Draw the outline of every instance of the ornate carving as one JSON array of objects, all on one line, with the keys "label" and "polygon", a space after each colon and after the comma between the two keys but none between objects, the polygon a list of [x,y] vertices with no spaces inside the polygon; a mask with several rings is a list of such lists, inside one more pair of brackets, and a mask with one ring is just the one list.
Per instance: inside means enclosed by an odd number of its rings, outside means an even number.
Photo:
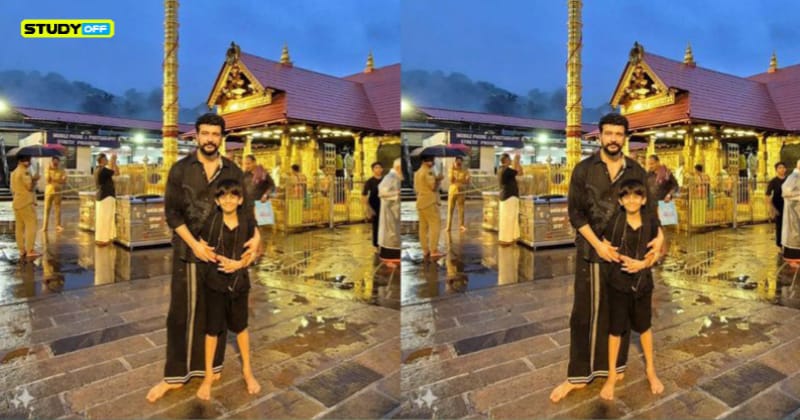
[{"label": "ornate carving", "polygon": [[648,97],[655,96],[664,92],[662,90],[654,80],[645,70],[641,64],[637,64],[633,70],[627,84],[624,89],[624,93],[622,99],[623,103],[631,101],[644,99]]},{"label": "ornate carving", "polygon": [[240,68],[238,63],[231,66],[228,76],[221,90],[221,92],[227,100],[240,99],[246,94],[252,94],[255,90],[253,84],[249,81],[244,73]]}]

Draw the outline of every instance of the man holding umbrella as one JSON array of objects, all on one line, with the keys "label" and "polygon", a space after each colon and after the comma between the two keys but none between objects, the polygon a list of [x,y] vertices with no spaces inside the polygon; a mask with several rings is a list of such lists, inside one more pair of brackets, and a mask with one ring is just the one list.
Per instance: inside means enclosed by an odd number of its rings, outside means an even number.
[{"label": "man holding umbrella", "polygon": [[35,209],[36,202],[35,191],[35,185],[39,178],[39,175],[31,176],[29,172],[29,168],[31,164],[31,157],[28,155],[17,155],[18,160],[18,164],[16,168],[12,173],[10,186],[13,194],[12,202],[15,219],[15,235],[20,254],[20,259],[25,257],[32,258],[37,257],[41,255],[34,250],[37,221]]}]

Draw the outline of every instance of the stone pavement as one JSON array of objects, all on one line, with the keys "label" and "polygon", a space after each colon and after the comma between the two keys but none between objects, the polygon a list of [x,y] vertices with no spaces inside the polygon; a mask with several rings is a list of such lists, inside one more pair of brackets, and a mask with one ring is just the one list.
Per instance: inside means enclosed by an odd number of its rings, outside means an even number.
[{"label": "stone pavement", "polygon": [[[369,241],[369,228],[358,225],[329,230],[307,232],[295,235],[266,235],[267,254],[252,272],[250,330],[254,373],[263,386],[260,395],[248,396],[241,375],[235,337],[230,337],[221,381],[212,389],[212,401],[201,403],[194,396],[200,381],[196,379],[153,405],[145,402],[146,391],[162,377],[165,348],[165,322],[169,291],[169,276],[158,270],[171,267],[171,249],[161,248],[130,251],[117,247],[102,248],[109,253],[100,264],[90,234],[76,231],[71,225],[60,235],[50,232],[46,255],[32,263],[16,264],[12,237],[0,241],[0,291],[0,414],[4,418],[200,418],[223,417],[246,418],[375,418],[394,414],[400,401],[399,358],[399,311],[382,306],[399,306],[399,273],[375,263]],[[340,252],[330,242],[347,243],[351,260],[332,268],[326,276],[320,268],[331,252]],[[339,289],[330,277],[342,276],[354,283],[352,289]],[[316,244],[308,256],[297,248],[309,243]],[[45,271],[59,279],[60,287],[53,287]],[[47,268],[48,260],[59,262],[61,266]]]},{"label": "stone pavement", "polygon": [[[549,392],[566,377],[575,248],[535,251],[512,247],[510,259],[492,247],[492,234],[479,232],[479,216],[474,210],[468,213],[469,231],[451,244],[467,269],[456,271],[459,289],[446,286],[452,276],[446,264],[422,262],[415,258],[415,243],[408,241],[403,270],[402,365],[401,376],[405,400],[396,418],[620,418],[799,418],[800,404],[800,337],[796,333],[800,315],[795,271],[779,262],[769,226],[761,225],[689,235],[671,233],[670,255],[656,271],[653,319],[657,370],[667,389],[658,397],[649,394],[638,337],[634,336],[625,379],[617,388],[617,399],[610,403],[599,399],[602,378],[555,405],[549,401]],[[529,252],[538,256],[524,261],[522,256]],[[414,276],[413,272],[433,274]]]},{"label": "stone pavement", "polygon": [[265,417],[379,417],[393,411],[399,398],[399,360],[398,311],[357,302],[269,288],[256,284],[251,292],[250,330],[254,373],[264,387],[260,395],[248,396],[240,372],[240,364],[234,338],[230,336],[222,378],[213,390],[212,401],[204,403],[193,397],[200,381],[196,380],[153,405],[145,401],[146,390],[161,379],[165,349],[165,316],[168,303],[169,277],[153,278],[65,292],[59,295],[3,306],[0,312],[0,347],[6,349],[0,369],[0,412],[3,417],[53,418],[66,417],[97,418],[199,418],[222,417],[250,418]]}]

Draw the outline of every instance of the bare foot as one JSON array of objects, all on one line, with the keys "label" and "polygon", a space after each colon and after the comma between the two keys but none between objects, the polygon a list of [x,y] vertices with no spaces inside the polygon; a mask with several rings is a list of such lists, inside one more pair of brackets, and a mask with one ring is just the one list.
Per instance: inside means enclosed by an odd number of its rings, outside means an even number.
[{"label": "bare foot", "polygon": [[617,376],[616,381],[617,383],[622,381],[624,378],[624,373],[618,373]]},{"label": "bare foot", "polygon": [[210,378],[204,379],[199,388],[196,394],[198,399],[206,401],[210,400],[211,388],[214,381],[214,377]]},{"label": "bare foot", "polygon": [[461,227],[460,225],[460,231],[464,232],[465,231],[467,230],[467,227],[462,225]]},{"label": "bare foot", "polygon": [[605,400],[609,400],[609,401],[614,399],[614,389],[617,379],[612,380],[610,379],[605,382],[605,383],[600,393],[600,397]]},{"label": "bare foot", "polygon": [[552,402],[556,403],[565,397],[573,390],[583,388],[587,385],[585,384],[575,384],[565,381],[557,386],[551,393],[550,398]]},{"label": "bare foot", "polygon": [[146,398],[149,402],[153,403],[163,397],[164,394],[170,390],[179,388],[183,386],[183,384],[172,384],[162,381],[150,389],[148,393]]},{"label": "bare foot", "polygon": [[654,394],[661,394],[664,390],[664,386],[656,375],[654,370],[647,372],[647,377],[650,384],[651,392]]},{"label": "bare foot", "polygon": [[430,256],[431,259],[436,259],[440,258],[444,256],[445,255],[437,251],[430,254]]},{"label": "bare foot", "polygon": [[64,229],[63,227],[59,225],[59,226],[56,227],[56,231],[58,232],[62,232]]},{"label": "bare foot", "polygon": [[256,380],[252,374],[253,373],[243,374],[247,386],[247,390],[249,394],[256,394],[260,392],[261,388],[260,384]]}]

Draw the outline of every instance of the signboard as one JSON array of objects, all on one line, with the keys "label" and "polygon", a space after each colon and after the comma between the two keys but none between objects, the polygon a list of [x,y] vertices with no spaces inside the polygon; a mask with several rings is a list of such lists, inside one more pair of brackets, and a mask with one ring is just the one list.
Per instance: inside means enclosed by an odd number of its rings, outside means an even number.
[{"label": "signboard", "polygon": [[450,144],[463,144],[468,146],[483,147],[507,147],[517,149],[521,149],[524,145],[522,140],[522,136],[517,136],[490,134],[469,133],[450,131]]},{"label": "signboard", "polygon": [[74,133],[61,133],[47,131],[47,143],[52,144],[60,144],[66,147],[75,146],[87,146],[106,147],[114,149],[121,147],[120,146],[119,136],[97,135]]}]

